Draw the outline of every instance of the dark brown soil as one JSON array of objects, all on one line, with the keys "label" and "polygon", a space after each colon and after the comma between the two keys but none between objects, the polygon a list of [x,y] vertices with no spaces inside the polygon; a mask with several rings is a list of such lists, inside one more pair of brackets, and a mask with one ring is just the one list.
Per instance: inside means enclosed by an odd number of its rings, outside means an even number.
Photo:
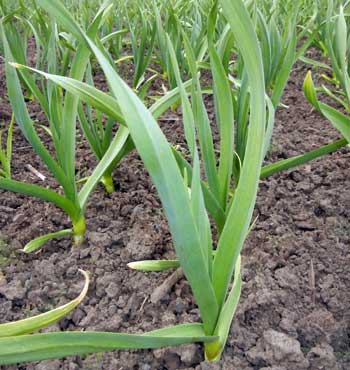
[{"label": "dark brown soil", "polygon": [[[2,369],[67,369],[173,370],[180,369],[293,370],[304,369],[345,370],[350,368],[350,286],[349,221],[350,183],[348,165],[350,154],[347,148],[334,154],[261,182],[256,210],[258,220],[245,245],[243,260],[243,288],[242,297],[222,360],[215,364],[205,364],[200,344],[160,350],[122,351],[14,366],[3,366]],[[187,281],[181,280],[158,305],[149,302],[150,295],[169,273],[139,273],[126,268],[126,263],[134,260],[168,258],[174,255],[168,228],[158,198],[137,154],[131,153],[113,174],[118,190],[108,198],[100,186],[92,195],[87,212],[87,240],[81,248],[73,248],[69,239],[49,242],[38,254],[25,255],[19,251],[25,243],[36,236],[70,226],[66,216],[51,204],[0,190],[0,322],[16,320],[43,312],[66,302],[77,295],[82,285],[82,278],[78,273],[78,267],[90,272],[91,284],[87,297],[76,310],[47,331],[74,330],[103,330],[134,333],[174,324],[200,320]],[[312,111],[301,93],[302,82],[306,72],[305,67],[298,65],[292,75],[282,102],[290,107],[278,111],[274,138],[269,160],[273,161],[291,156],[339,137],[328,122]],[[40,183],[25,167],[30,164],[48,177],[44,186],[58,187],[16,128],[14,138],[13,178]],[[178,115],[173,112],[167,115],[162,125],[172,142],[183,143]],[[96,161],[86,145],[79,139],[78,169],[83,176]],[[10,120],[10,110],[3,97],[0,109],[0,121]],[[3,65],[0,65],[0,96],[5,97]]]}]

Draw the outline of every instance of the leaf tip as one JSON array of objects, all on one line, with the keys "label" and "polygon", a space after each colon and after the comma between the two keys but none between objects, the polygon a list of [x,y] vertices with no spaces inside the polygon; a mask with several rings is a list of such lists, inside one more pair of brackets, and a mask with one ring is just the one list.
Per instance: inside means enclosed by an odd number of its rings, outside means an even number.
[{"label": "leaf tip", "polygon": [[23,69],[24,67],[23,65],[15,62],[9,62],[9,64],[13,67],[17,69]]}]

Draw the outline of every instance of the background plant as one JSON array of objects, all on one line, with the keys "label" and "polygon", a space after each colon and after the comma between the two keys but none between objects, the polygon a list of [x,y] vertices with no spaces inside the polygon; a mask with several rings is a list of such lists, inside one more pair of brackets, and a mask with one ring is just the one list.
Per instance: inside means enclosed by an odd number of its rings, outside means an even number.
[{"label": "background plant", "polygon": [[5,144],[3,145],[2,141],[3,134],[2,136],[3,131],[1,129],[0,132],[0,177],[9,178],[11,178],[11,170],[12,148],[12,139],[14,123],[14,115],[12,115],[11,121],[7,130],[7,138]]},{"label": "background plant", "polygon": [[[77,245],[82,242],[85,231],[85,223],[84,212],[89,195],[98,182],[101,176],[108,167],[118,153],[127,137],[119,133],[110,147],[105,160],[100,163],[82,189],[78,191],[75,169],[76,137],[76,121],[78,105],[78,100],[74,95],[67,93],[63,98],[58,88],[48,81],[44,86],[42,81],[43,91],[40,90],[34,77],[25,70],[18,72],[6,62],[6,74],[9,98],[17,122],[26,138],[61,186],[63,190],[64,196],[38,185],[21,183],[13,179],[0,179],[0,187],[4,189],[18,192],[28,195],[35,196],[55,204],[64,210],[69,216],[72,222],[73,228],[42,236],[32,241],[25,249],[29,251],[38,248],[50,238],[72,234]],[[21,89],[20,78],[26,82],[27,88],[40,104],[47,117],[51,136],[56,158],[46,149],[35,128],[33,120],[30,118]],[[10,18],[6,17],[1,27],[2,38],[7,62],[25,62],[25,45],[21,44],[21,38],[16,28],[8,22]],[[90,54],[86,47],[77,45],[77,49],[70,68],[70,76],[79,79],[83,78]],[[52,72],[58,72],[56,56],[56,27],[53,22],[50,39],[50,52],[47,56],[48,70]],[[106,11],[108,11],[108,2],[105,2],[94,19],[88,31],[91,36],[95,35]]]},{"label": "background plant", "polygon": [[[321,30],[323,44],[330,61],[330,67],[326,66],[327,71],[331,75],[325,74],[322,76],[326,83],[317,89],[315,86],[312,78],[311,71],[309,71],[304,82],[304,91],[305,95],[314,108],[329,120],[348,142],[350,142],[350,121],[349,117],[350,109],[350,80],[349,49],[348,45],[349,35],[349,30],[347,18],[345,15],[343,6],[341,4],[338,11],[334,11],[333,1],[330,1],[328,7],[326,18]],[[332,99],[337,109],[328,104],[321,102],[318,97],[318,93],[325,95]]]}]

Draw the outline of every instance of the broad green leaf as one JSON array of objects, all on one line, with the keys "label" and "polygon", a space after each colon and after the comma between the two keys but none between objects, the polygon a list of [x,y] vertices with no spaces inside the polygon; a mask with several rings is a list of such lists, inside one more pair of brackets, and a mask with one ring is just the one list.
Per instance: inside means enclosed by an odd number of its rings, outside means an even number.
[{"label": "broad green leaf", "polygon": [[321,112],[333,125],[347,140],[350,144],[350,118],[344,115],[344,114],[328,105],[320,102],[319,105]]},{"label": "broad green leaf", "polygon": [[25,362],[36,361],[53,358],[60,358],[74,355],[78,355],[108,351],[119,349],[147,349],[165,347],[197,342],[211,342],[218,338],[214,336],[206,336],[201,324],[184,324],[143,334],[129,334],[98,332],[70,332],[50,333],[30,335],[25,335],[14,337],[0,338],[0,364],[4,365]]},{"label": "broad green leaf", "polygon": [[[94,87],[87,84],[67,77],[51,75],[31,68],[26,66],[16,65],[17,68],[23,68],[28,69],[43,75],[69,91],[78,95],[82,101],[83,101],[125,125],[124,119],[120,110],[119,105],[116,99],[106,93],[99,91]],[[156,119],[161,116],[164,112],[180,99],[180,91],[178,87],[166,94],[153,105],[151,106],[150,111]],[[207,187],[202,187],[207,208],[214,219],[219,230],[222,229],[225,217],[224,211],[222,210],[220,205]],[[184,166],[189,169],[190,166],[179,153],[174,150],[172,151],[179,165],[180,170],[182,170]],[[190,80],[183,84],[188,94],[192,81]]]},{"label": "broad green leaf", "polygon": [[[200,167],[196,142],[194,117],[191,105],[184,86],[181,79],[179,67],[176,58],[175,51],[169,37],[167,37],[167,41],[171,62],[173,66],[174,74],[177,84],[180,89],[183,115],[183,122],[186,140],[188,144],[193,161],[191,188],[191,205],[197,228],[204,257],[207,261],[207,268],[210,275],[212,271],[212,239],[209,219],[206,211],[201,187],[200,174]],[[190,68],[194,68],[195,60],[189,60]]]},{"label": "broad green leaf", "polygon": [[220,0],[224,14],[230,25],[238,47],[243,57],[250,87],[250,116],[247,143],[238,186],[235,191],[233,200],[227,216],[226,222],[218,243],[217,252],[214,261],[213,280],[216,296],[221,309],[223,306],[232,277],[233,271],[240,254],[251,220],[255,203],[260,175],[265,138],[265,121],[266,117],[264,73],[261,52],[255,31],[246,8],[241,0]]}]

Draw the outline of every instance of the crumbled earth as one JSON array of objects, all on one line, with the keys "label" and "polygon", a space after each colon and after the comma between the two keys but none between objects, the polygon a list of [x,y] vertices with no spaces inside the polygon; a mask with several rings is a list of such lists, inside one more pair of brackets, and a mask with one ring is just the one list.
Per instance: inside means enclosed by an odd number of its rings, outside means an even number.
[{"label": "crumbled earth", "polygon": [[[348,148],[295,169],[271,177],[261,182],[256,210],[257,222],[246,243],[243,254],[243,288],[241,301],[234,319],[227,345],[220,362],[212,364],[205,363],[201,346],[196,344],[155,350],[118,351],[14,366],[2,366],[4,370],[22,369],[33,370],[83,369],[158,370],[194,369],[199,370],[345,370],[350,368],[350,279],[349,222],[350,182],[348,166],[350,155]],[[0,322],[12,321],[47,311],[76,297],[84,283],[79,268],[90,272],[91,283],[87,297],[71,314],[46,331],[79,330],[93,330],[137,333],[168,325],[199,321],[199,316],[188,283],[182,278],[158,304],[152,304],[149,299],[152,292],[170,273],[143,273],[130,270],[126,265],[130,260],[174,258],[171,236],[156,193],[138,155],[134,152],[124,159],[113,175],[118,190],[108,197],[100,186],[92,194],[87,211],[87,232],[85,244],[79,248],[72,247],[69,239],[52,240],[38,253],[26,255],[21,252],[23,245],[33,238],[45,233],[69,227],[67,217],[56,207],[38,200],[0,190]],[[293,71],[282,101],[288,108],[278,109],[275,133],[268,162],[292,156],[338,138],[338,134],[327,121],[311,110],[301,92],[302,82],[307,69],[298,63]],[[60,189],[17,129],[14,134],[13,178]],[[170,141],[180,145],[184,143],[179,116],[176,111],[165,114],[161,123]],[[85,176],[97,162],[79,135],[78,171],[80,176]],[[0,64],[0,87],[1,93],[0,122],[10,120],[11,110],[6,102],[3,64]],[[27,170],[28,163],[48,177],[44,183]],[[39,121],[44,119],[39,107],[32,105],[31,114]],[[43,141],[48,144],[48,138],[42,133]]]}]

